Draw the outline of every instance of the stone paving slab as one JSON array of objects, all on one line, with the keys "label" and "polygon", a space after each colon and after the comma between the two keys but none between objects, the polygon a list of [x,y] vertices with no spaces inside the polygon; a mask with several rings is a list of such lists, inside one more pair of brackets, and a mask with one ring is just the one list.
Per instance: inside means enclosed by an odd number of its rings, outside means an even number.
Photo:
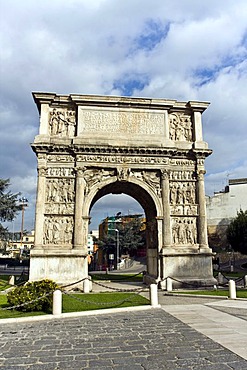
[{"label": "stone paving slab", "polygon": [[115,370],[144,370],[173,369],[212,370],[247,369],[247,361],[207,337],[176,318],[162,309],[149,309],[151,310],[130,311],[78,317],[74,318],[62,318],[57,320],[20,323],[12,323],[1,325],[0,348],[0,368],[12,370],[22,369],[32,370],[90,369]]},{"label": "stone paving slab", "polygon": [[[227,303],[232,304],[230,302],[226,302],[207,303],[207,305],[198,304],[186,305],[169,305],[163,306],[164,310],[188,325],[220,344],[247,360],[247,321],[233,315],[217,310],[222,307],[227,308]],[[247,300],[245,303],[247,309]],[[213,308],[215,307],[219,308],[216,310]],[[236,310],[237,304],[234,305]],[[239,304],[241,305],[241,300]]]}]

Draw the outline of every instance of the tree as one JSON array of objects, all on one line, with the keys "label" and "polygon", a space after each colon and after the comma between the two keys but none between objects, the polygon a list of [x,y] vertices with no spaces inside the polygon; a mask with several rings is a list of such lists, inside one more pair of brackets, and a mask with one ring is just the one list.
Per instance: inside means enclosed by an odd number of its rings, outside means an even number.
[{"label": "tree", "polygon": [[[21,193],[14,194],[9,191],[7,191],[10,184],[10,183],[9,179],[1,179],[0,177],[0,222],[11,221],[15,218],[17,212],[21,210],[21,206],[17,204],[17,199],[20,194]],[[8,230],[0,223],[0,237],[3,238],[6,234]]]},{"label": "tree", "polygon": [[134,219],[126,223],[119,225],[119,229],[120,249],[121,251],[126,254],[131,253],[131,251],[135,251],[139,248],[143,248],[145,241],[141,233],[142,221],[138,218],[134,218]]},{"label": "tree", "polygon": [[[143,247],[145,243],[145,240],[142,235],[141,230],[142,224],[140,219],[136,218],[126,223],[120,223],[116,226],[119,231],[119,238],[120,256],[122,253],[126,254],[136,250]],[[98,241],[99,248],[106,252],[110,253],[114,253],[116,246],[117,235],[115,229],[109,230],[108,234],[105,234],[102,239]]]},{"label": "tree", "polygon": [[227,239],[231,246],[234,251],[239,252],[243,254],[247,254],[247,209],[246,211],[240,210],[237,214],[237,216],[230,224],[227,229]]}]

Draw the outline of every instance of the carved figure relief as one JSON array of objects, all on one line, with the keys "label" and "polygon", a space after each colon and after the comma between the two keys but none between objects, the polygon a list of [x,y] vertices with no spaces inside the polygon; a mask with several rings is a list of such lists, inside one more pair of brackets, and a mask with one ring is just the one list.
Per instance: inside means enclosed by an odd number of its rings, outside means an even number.
[{"label": "carved figure relief", "polygon": [[197,234],[196,219],[194,218],[188,218],[182,217],[184,218],[175,218],[173,219],[172,230],[172,234],[173,244],[193,244],[191,245],[197,244]]},{"label": "carved figure relief", "polygon": [[48,161],[51,162],[61,162],[59,163],[63,162],[65,163],[68,162],[73,162],[74,160],[73,156],[67,155],[48,155],[47,158]]},{"label": "carved figure relief", "polygon": [[191,215],[195,216],[198,215],[198,206],[196,205],[173,205],[170,207],[171,211],[171,215]]},{"label": "carved figure relief", "polygon": [[74,203],[46,203],[45,206],[45,214],[74,214]]},{"label": "carved figure relief", "polygon": [[50,217],[46,217],[44,225],[44,244],[71,244],[72,242],[73,224],[73,218],[71,217],[64,217],[48,216]]},{"label": "carved figure relief", "polygon": [[84,171],[84,178],[86,182],[85,193],[86,194],[88,194],[90,188],[97,183],[99,183],[114,175],[114,170],[95,169],[87,169],[85,170]]},{"label": "carved figure relief", "polygon": [[135,176],[138,179],[145,182],[150,186],[155,189],[155,191],[159,197],[161,195],[160,176],[159,172],[157,171],[131,171],[131,175]]},{"label": "carved figure relief", "polygon": [[192,125],[191,118],[190,116],[183,113],[171,113],[169,116],[169,123],[170,127],[169,136],[171,140],[178,141],[192,141]]},{"label": "carved figure relief", "polygon": [[193,180],[195,175],[193,171],[184,171],[180,170],[182,171],[170,171],[170,180]]},{"label": "carved figure relief", "polygon": [[117,177],[118,181],[127,181],[131,172],[131,169],[130,168],[120,167],[121,168],[117,168]]},{"label": "carved figure relief", "polygon": [[49,167],[48,170],[48,174],[46,174],[50,177],[74,177],[74,170],[73,168],[61,167]]},{"label": "carved figure relief", "polygon": [[66,136],[71,137],[75,136],[75,112],[71,110],[62,110],[54,108],[50,113],[49,123],[50,135],[53,136],[55,135],[60,136]]},{"label": "carved figure relief", "polygon": [[47,181],[46,194],[46,202],[63,203],[69,203],[74,202],[75,193],[74,190],[74,180],[72,179],[53,179]]},{"label": "carved figure relief", "polygon": [[177,204],[181,205],[186,204],[195,204],[195,183],[193,182],[179,182],[175,183],[171,182],[170,185],[170,201],[171,205],[177,205]]}]

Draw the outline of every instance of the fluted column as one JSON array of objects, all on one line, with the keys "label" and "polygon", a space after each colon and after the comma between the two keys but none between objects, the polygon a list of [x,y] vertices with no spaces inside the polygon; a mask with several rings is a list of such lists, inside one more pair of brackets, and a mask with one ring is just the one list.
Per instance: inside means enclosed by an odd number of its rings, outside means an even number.
[{"label": "fluted column", "polygon": [[167,247],[171,246],[171,232],[170,211],[170,199],[169,178],[169,172],[166,170],[162,170],[161,173],[161,183],[162,195],[163,215],[163,247]]},{"label": "fluted column", "polygon": [[198,208],[198,217],[199,215],[198,224],[198,239],[200,248],[208,248],[207,227],[206,206],[205,194],[204,181],[204,174],[207,172],[204,170],[199,170],[197,173],[197,186]]},{"label": "fluted column", "polygon": [[44,225],[45,200],[46,186],[46,175],[47,169],[43,167],[39,167],[41,168],[38,168],[37,189],[36,203],[35,218],[35,248],[39,248],[43,245]]},{"label": "fluted column", "polygon": [[83,240],[84,235],[83,231],[83,219],[82,215],[83,209],[84,196],[85,186],[85,181],[83,176],[84,170],[80,168],[78,168],[76,174],[76,180],[75,201],[75,206],[74,227],[74,249],[83,249]]}]

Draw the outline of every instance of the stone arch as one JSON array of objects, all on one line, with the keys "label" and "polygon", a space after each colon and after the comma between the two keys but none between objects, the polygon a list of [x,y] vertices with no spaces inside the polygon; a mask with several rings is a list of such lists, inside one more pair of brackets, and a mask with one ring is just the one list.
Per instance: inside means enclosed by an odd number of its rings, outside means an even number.
[{"label": "stone arch", "polygon": [[158,267],[159,252],[162,247],[162,239],[158,237],[160,234],[158,227],[157,219],[161,216],[162,212],[160,200],[154,192],[148,185],[144,184],[139,180],[131,181],[116,181],[113,179],[101,183],[91,191],[84,203],[84,214],[89,214],[91,209],[97,200],[98,200],[105,195],[110,194],[119,194],[123,193],[132,197],[141,205],[144,210],[146,219],[146,233],[147,255],[147,274],[154,279],[158,279],[159,272]]},{"label": "stone arch", "polygon": [[204,160],[211,152],[203,140],[201,115],[208,106],[207,102],[179,102],[175,100],[77,95],[59,95],[47,93],[33,93],[34,98],[40,113],[40,130],[32,145],[38,160],[38,176],[34,248],[31,252],[30,279],[51,278],[60,283],[72,283],[88,276],[87,255],[87,238],[90,209],[96,201],[106,193],[123,192],[133,197],[141,204],[147,216],[148,232],[148,271],[147,282],[156,281],[163,287],[168,276],[184,282],[194,282],[199,285],[215,283],[212,273],[212,250],[208,247],[207,234],[204,181]]}]

